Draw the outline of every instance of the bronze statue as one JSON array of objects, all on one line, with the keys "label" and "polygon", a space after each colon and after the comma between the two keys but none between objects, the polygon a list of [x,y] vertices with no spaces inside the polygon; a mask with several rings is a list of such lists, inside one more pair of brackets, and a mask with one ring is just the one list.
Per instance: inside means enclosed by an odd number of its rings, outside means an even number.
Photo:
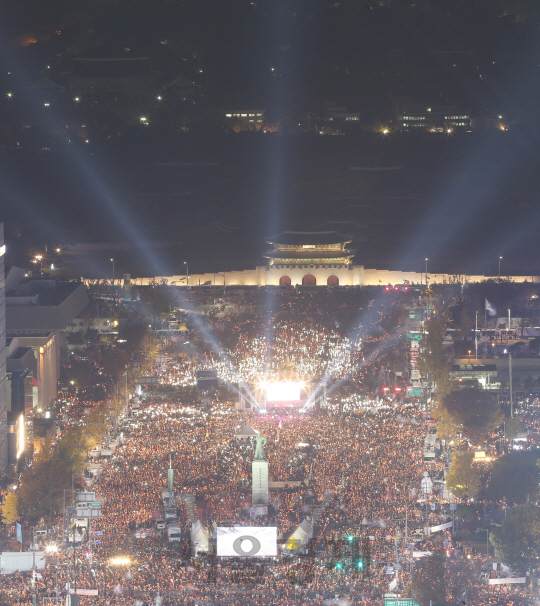
[{"label": "bronze statue", "polygon": [[254,459],[264,460],[266,459],[264,449],[264,447],[267,443],[267,438],[263,437],[261,433],[258,433],[255,439],[252,439],[252,446],[254,450]]}]

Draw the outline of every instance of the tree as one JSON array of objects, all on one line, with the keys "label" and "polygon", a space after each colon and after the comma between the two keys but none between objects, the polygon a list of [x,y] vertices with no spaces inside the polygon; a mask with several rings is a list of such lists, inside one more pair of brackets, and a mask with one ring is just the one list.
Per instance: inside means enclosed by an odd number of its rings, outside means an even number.
[{"label": "tree", "polygon": [[525,504],[512,509],[503,520],[501,526],[491,533],[490,540],[494,546],[498,557],[507,565],[523,576],[532,568],[537,568],[540,561],[540,509],[532,504]]},{"label": "tree", "polygon": [[538,483],[540,479],[540,469],[537,464],[537,458],[534,452],[520,451],[513,451],[495,460],[493,464],[490,477],[488,482],[487,493],[488,497],[494,500],[506,499],[510,503],[525,503],[528,499],[533,501],[538,493]]},{"label": "tree", "polygon": [[434,606],[437,604],[444,604],[446,597],[445,570],[445,557],[443,551],[439,550],[433,552],[432,555],[421,558],[415,565],[412,575],[413,599],[417,601],[421,606]]},{"label": "tree", "polygon": [[480,474],[477,468],[473,466],[474,453],[470,452],[458,453],[454,455],[450,469],[446,479],[447,486],[454,495],[459,498],[470,497],[474,497],[478,493],[480,481]]},{"label": "tree", "polygon": [[[424,377],[430,376],[435,385],[437,396],[437,404],[433,407],[432,412],[434,417],[438,422],[438,431],[442,438],[449,438],[448,431],[444,431],[450,428],[450,424],[442,423],[443,412],[442,405],[443,398],[450,392],[451,386],[449,378],[449,374],[452,363],[451,349],[444,346],[443,339],[446,332],[446,320],[444,315],[439,308],[438,313],[434,313],[425,324],[426,332],[424,339],[424,353],[419,359],[420,369]],[[446,420],[451,421],[447,416]]]},{"label": "tree", "polygon": [[538,354],[540,350],[540,337],[537,337],[529,341],[529,349],[535,352],[538,356]]},{"label": "tree", "polygon": [[115,349],[112,348],[102,351],[102,365],[107,376],[118,377],[124,372],[129,361],[129,356],[128,352],[122,349]]},{"label": "tree", "polygon": [[6,496],[4,503],[1,509],[1,515],[3,523],[8,526],[16,522],[19,517],[18,506],[18,495],[15,491],[10,491]]},{"label": "tree", "polygon": [[54,455],[55,458],[61,461],[71,469],[76,472],[81,472],[83,469],[88,450],[94,446],[96,442],[94,438],[94,431],[84,426],[73,427],[65,431],[58,442]]},{"label": "tree", "polygon": [[26,469],[22,477],[19,500],[20,512],[24,515],[36,518],[46,517],[50,518],[62,510],[63,490],[71,488],[72,476],[70,465],[58,457],[54,457]]},{"label": "tree", "polygon": [[473,388],[465,388],[467,389],[454,390],[445,397],[443,403],[445,409],[451,417],[455,418],[458,423],[463,426],[463,432],[474,441],[478,441],[482,440],[487,432],[495,429],[500,426],[503,420],[503,415],[496,396],[484,390]]}]

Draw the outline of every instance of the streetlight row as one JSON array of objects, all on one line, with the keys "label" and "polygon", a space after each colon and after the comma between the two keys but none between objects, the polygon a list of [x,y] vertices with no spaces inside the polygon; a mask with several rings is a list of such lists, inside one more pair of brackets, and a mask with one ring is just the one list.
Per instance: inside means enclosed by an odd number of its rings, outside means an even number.
[{"label": "streetlight row", "polygon": [[[425,258],[425,267],[426,283],[427,285],[428,276],[427,278],[428,272],[428,268],[427,263],[429,259],[427,258]],[[498,276],[500,279],[501,275],[501,261],[503,258],[503,256],[499,256],[499,267]]]}]

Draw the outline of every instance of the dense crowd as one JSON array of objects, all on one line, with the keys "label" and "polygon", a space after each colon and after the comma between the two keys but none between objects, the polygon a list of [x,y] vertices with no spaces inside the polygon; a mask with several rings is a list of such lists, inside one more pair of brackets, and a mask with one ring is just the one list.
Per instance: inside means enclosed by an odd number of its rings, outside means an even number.
[{"label": "dense crowd", "polygon": [[289,365],[295,369],[295,375],[300,378],[308,377],[313,381],[318,381],[324,378],[338,380],[354,375],[358,366],[360,341],[341,337],[339,333],[326,329],[322,325],[307,323],[285,323],[280,323],[266,333],[250,338],[248,329],[235,331],[236,344],[233,350],[221,349],[216,353],[211,349],[202,355],[183,354],[174,358],[172,369],[162,369],[163,382],[175,385],[196,385],[196,371],[210,368],[217,370],[219,378],[229,383],[238,383],[257,384],[264,380],[275,380],[279,378],[283,368]]},{"label": "dense crowd", "polygon": [[[450,519],[448,499],[442,487],[445,471],[443,461],[423,461],[423,444],[428,427],[416,403],[401,398],[377,399],[353,389],[337,404],[330,399],[326,411],[306,414],[290,408],[263,414],[239,410],[225,397],[213,400],[207,408],[187,406],[163,395],[145,398],[141,406],[132,407],[118,427],[121,440],[110,460],[102,460],[103,472],[94,485],[104,515],[85,530],[82,547],[72,552],[59,528],[55,540],[60,550],[47,557],[47,566],[37,577],[35,587],[38,601],[69,586],[99,591],[99,597],[81,596],[81,604],[107,606],[118,603],[209,605],[245,604],[287,606],[298,604],[360,604],[381,606],[385,592],[401,593],[411,586],[412,551],[448,549],[448,603],[464,602],[477,606],[518,605],[529,598],[525,589],[488,588],[481,579],[482,566],[489,563],[478,556],[469,561],[445,529],[425,538],[423,528],[440,524]],[[153,368],[165,384],[194,386],[198,369],[217,368],[221,378],[233,382],[277,378],[288,363],[299,373],[317,382],[327,375],[338,381],[355,375],[362,357],[361,346],[374,336],[346,338],[330,322],[319,323],[320,311],[314,302],[308,314],[264,326],[259,318],[240,323],[226,317],[223,341],[212,347],[202,331],[189,337],[194,346],[169,355],[169,364]],[[216,526],[277,526],[280,558],[266,560],[261,569],[219,560],[205,554],[192,559],[189,538],[191,523],[184,496],[194,495],[196,518],[201,522],[210,545]],[[250,484],[253,447],[249,440],[236,437],[248,422],[268,440],[265,448],[271,484],[268,511],[263,514],[252,509]],[[154,522],[163,515],[162,491],[166,490],[169,465],[174,471],[174,483],[183,541],[172,543]],[[293,550],[286,540],[304,520],[311,523],[317,509],[323,507],[313,527],[315,546],[310,558]],[[4,589],[20,603],[31,604],[34,592],[31,575],[18,573],[1,578]],[[370,563],[368,576],[350,570],[351,552],[346,546],[350,537],[368,538]],[[66,396],[60,404],[59,413],[65,427],[71,427],[92,411],[93,403]],[[532,403],[522,415],[528,430],[538,430],[538,412]],[[433,481],[433,491],[423,495],[421,480],[426,471]],[[344,542],[339,555],[332,547],[340,540]],[[117,565],[119,556],[129,563]],[[337,558],[345,563],[337,568]]]},{"label": "dense crowd", "polygon": [[[181,604],[230,604],[237,602],[255,604],[317,604],[338,596],[354,603],[376,604],[395,577],[388,574],[384,565],[394,565],[397,553],[404,568],[397,574],[397,588],[410,585],[409,562],[405,549],[420,549],[422,538],[416,529],[446,520],[443,494],[431,494],[425,503],[419,486],[423,471],[427,470],[433,479],[441,477],[442,463],[422,461],[422,444],[425,427],[424,419],[409,406],[383,407],[359,414],[255,416],[233,410],[228,404],[216,403],[207,411],[150,399],[123,425],[123,440],[95,488],[103,505],[103,517],[92,525],[92,546],[87,537],[83,548],[76,551],[76,569],[73,564],[73,555],[63,550],[52,557],[36,582],[38,596],[53,595],[57,580],[59,589],[66,589],[68,567],[72,586],[88,589],[100,589],[101,597],[80,598],[89,603],[111,604],[126,598],[155,601],[158,592],[163,600]],[[280,538],[288,536],[325,499],[330,503],[314,529],[317,545],[307,585],[300,580],[298,560],[291,557],[266,564],[263,574],[251,579],[244,575],[239,583],[236,571],[219,562],[214,580],[209,581],[210,562],[207,556],[194,561],[185,558],[185,545],[168,543],[152,524],[161,514],[161,499],[170,459],[175,473],[175,493],[195,495],[197,515],[212,537],[212,525],[277,525]],[[254,520],[250,515],[251,495],[249,486],[252,445],[235,437],[248,421],[267,438],[266,452],[272,481],[290,481],[292,485],[271,491],[268,515]],[[369,537],[372,561],[369,586],[348,570],[327,569],[332,553],[327,541],[350,536]],[[4,578],[4,586],[23,603],[32,599],[31,577],[18,574]],[[427,549],[448,544],[449,537],[440,533],[421,547]],[[116,567],[109,562],[118,555],[130,557],[130,566]],[[153,529],[145,538],[134,538],[135,526]],[[187,511],[181,506],[183,531],[189,532]],[[457,566],[462,556],[457,550],[452,561]]]}]

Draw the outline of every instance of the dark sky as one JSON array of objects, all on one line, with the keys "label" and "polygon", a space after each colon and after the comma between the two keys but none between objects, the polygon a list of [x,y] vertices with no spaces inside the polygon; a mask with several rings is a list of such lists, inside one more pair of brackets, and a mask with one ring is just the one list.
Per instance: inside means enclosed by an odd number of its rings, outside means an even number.
[{"label": "dark sky", "polygon": [[[171,128],[168,118],[154,128],[126,130],[120,138],[56,143],[44,151],[41,146],[17,146],[16,137],[0,149],[1,171],[0,202],[14,262],[25,263],[29,252],[59,243],[85,241],[130,242],[130,250],[116,253],[120,269],[136,275],[180,271],[186,258],[193,272],[249,267],[263,260],[264,237],[283,229],[336,228],[355,236],[356,261],[371,266],[413,269],[428,255],[432,271],[496,273],[498,256],[503,254],[508,272],[538,273],[539,173],[538,109],[540,64],[538,2],[493,0],[381,1],[180,0],[57,1],[23,0],[13,5],[12,20],[2,22],[4,46],[2,53],[0,135],[27,122],[50,130],[75,113],[46,112],[29,87],[44,74],[61,84],[75,57],[149,57],[164,79],[181,75],[201,85],[200,124],[186,133]],[[264,107],[268,118],[289,125],[331,100],[360,113],[363,124],[392,119],[393,99],[404,96],[420,101],[454,103],[482,119],[503,115],[510,129],[505,133],[491,131],[431,137],[396,134],[386,138],[366,131],[341,138],[298,133],[288,135],[228,134],[207,127],[210,117],[234,106]],[[86,259],[84,271],[96,275],[108,271],[110,250]],[[147,242],[173,242],[156,248]],[[208,227],[217,221],[229,228]]]}]

